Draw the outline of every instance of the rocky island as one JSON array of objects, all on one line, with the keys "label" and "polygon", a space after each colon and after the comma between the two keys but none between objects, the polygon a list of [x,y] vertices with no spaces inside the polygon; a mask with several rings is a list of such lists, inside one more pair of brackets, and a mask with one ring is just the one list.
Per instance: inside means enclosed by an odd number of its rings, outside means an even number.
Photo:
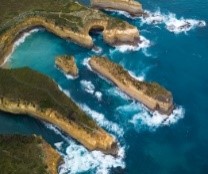
[{"label": "rocky island", "polygon": [[66,56],[58,56],[56,59],[55,63],[62,71],[68,75],[70,75],[74,77],[77,77],[78,75],[78,68],[77,68],[75,60],[73,56],[68,56],[64,55]]},{"label": "rocky island", "polygon": [[65,39],[71,40],[85,47],[92,48],[94,44],[89,32],[94,29],[99,29],[103,30],[103,38],[108,44],[112,45],[129,43],[132,44],[137,44],[139,40],[139,32],[137,28],[131,25],[126,22],[116,18],[111,17],[97,10],[85,7],[76,2],[72,0],[67,1],[65,0],[29,0],[31,1],[25,0],[14,1],[12,0],[1,0],[1,4],[0,8],[1,12],[0,19],[0,65],[4,62],[6,58],[12,50],[13,44],[23,33],[34,28],[42,27],[51,32]]},{"label": "rocky island", "polygon": [[121,10],[127,12],[133,16],[141,16],[143,13],[142,5],[138,2],[134,0],[91,0],[91,6],[100,9],[106,9]]},{"label": "rocky island", "polygon": [[139,81],[134,78],[121,66],[111,61],[107,58],[103,57],[92,57],[89,61],[89,63],[92,69],[108,79],[118,86],[119,88],[131,97],[135,99],[143,104],[153,111],[157,111],[163,114],[170,115],[172,112],[174,107],[172,94],[164,88],[158,84],[154,82],[149,83],[141,81]]},{"label": "rocky island", "polygon": [[61,91],[56,83],[48,77],[28,68],[12,69],[0,69],[0,110],[6,112],[17,114],[26,114],[53,124],[55,125],[82,144],[90,150],[99,150],[107,154],[117,155],[117,144],[115,139],[105,131],[102,128],[98,127],[94,120],[89,117],[68,97]]},{"label": "rocky island", "polygon": [[0,170],[2,174],[10,173],[17,174],[29,174],[27,173],[33,174],[37,173],[38,174],[57,174],[58,172],[58,166],[61,160],[61,158],[59,154],[45,141],[40,137],[34,135],[30,136],[16,135],[0,135]]}]

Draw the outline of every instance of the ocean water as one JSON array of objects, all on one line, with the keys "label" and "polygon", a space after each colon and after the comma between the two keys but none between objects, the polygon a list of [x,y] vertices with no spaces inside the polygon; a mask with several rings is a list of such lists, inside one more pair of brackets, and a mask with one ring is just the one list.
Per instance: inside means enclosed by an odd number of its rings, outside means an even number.
[{"label": "ocean water", "polygon": [[[83,48],[69,41],[64,40],[42,29],[34,30],[16,42],[12,53],[5,66],[11,68],[28,66],[49,76],[55,80],[63,91],[69,96],[102,127],[116,137],[120,143],[119,156],[115,158],[97,151],[89,152],[81,145],[66,135],[54,126],[23,115],[13,115],[5,113],[0,113],[0,133],[7,133],[36,134],[41,135],[63,155],[64,163],[59,170],[61,174],[76,173],[97,173],[101,174],[108,173],[149,174],[208,174],[208,121],[207,117],[208,99],[208,1],[190,0],[172,1],[168,2],[161,0],[141,0],[143,7],[151,17],[145,18],[131,18],[124,12],[105,11],[110,15],[126,20],[139,28],[143,41],[138,47],[125,46],[113,48],[103,42],[101,33],[91,33],[95,43],[100,49],[96,51]],[[132,75],[141,80],[155,81],[164,86],[172,92],[176,106],[173,114],[166,120],[159,113],[149,113],[145,107],[127,96],[105,79],[92,71],[88,65],[88,58],[93,55],[104,55],[125,67]],[[75,56],[79,71],[79,77],[75,79],[66,76],[54,66],[55,57],[64,54],[70,54]],[[81,1],[87,5],[89,1]]]}]

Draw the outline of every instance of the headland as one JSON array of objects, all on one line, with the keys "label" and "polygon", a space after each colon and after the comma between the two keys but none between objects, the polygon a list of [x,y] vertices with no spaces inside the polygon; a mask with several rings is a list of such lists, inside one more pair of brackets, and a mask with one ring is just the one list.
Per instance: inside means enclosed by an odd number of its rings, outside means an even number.
[{"label": "headland", "polygon": [[141,16],[143,13],[142,5],[138,2],[134,0],[91,0],[91,6],[95,8],[102,9],[106,9],[121,10],[129,13],[130,15],[135,16]]},{"label": "headland", "polygon": [[41,137],[34,135],[29,136],[19,135],[0,135],[0,167],[1,173],[8,173],[23,174],[30,173],[53,174],[58,174],[58,167],[62,159],[60,155],[45,141]]},{"label": "headland", "polygon": [[99,150],[103,152],[103,153],[115,155],[117,154],[117,143],[115,139],[104,130],[102,128],[98,127],[94,120],[87,115],[67,96],[60,90],[58,86],[53,80],[48,77],[28,68],[12,69],[0,69],[0,110],[6,112],[17,114],[23,114],[31,116],[38,119],[43,120],[57,126],[59,128],[66,133],[90,150]]},{"label": "headland", "polygon": [[139,42],[139,32],[137,28],[133,26],[126,22],[116,18],[111,17],[97,10],[85,7],[74,1],[56,0],[21,0],[13,2],[13,0],[2,0],[0,8],[1,12],[0,21],[0,66],[5,60],[5,59],[9,54],[16,39],[18,39],[23,33],[28,31],[34,28],[42,27],[58,36],[71,41],[88,48],[92,48],[94,44],[89,32],[94,29],[99,29],[103,30],[103,37],[104,41],[111,45],[124,44],[126,43],[134,45]]},{"label": "headland", "polygon": [[111,81],[120,88],[120,89],[131,97],[135,99],[143,104],[151,110],[160,112],[160,113],[168,115],[172,113],[174,107],[173,102],[173,98],[171,93],[157,83],[153,82],[149,83],[141,81],[139,81],[134,78],[121,66],[111,61],[107,58],[103,57],[92,57],[89,61],[89,63],[92,69],[97,72]]}]

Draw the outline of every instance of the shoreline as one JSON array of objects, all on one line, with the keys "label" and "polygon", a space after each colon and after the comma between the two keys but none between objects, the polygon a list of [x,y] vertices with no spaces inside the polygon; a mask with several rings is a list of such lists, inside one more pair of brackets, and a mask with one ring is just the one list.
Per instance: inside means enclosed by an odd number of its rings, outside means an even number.
[{"label": "shoreline", "polygon": [[[125,93],[132,98],[140,102],[146,106],[146,107],[152,111],[157,111],[162,114],[169,115],[171,114],[174,108],[174,105],[172,99],[172,94],[170,97],[170,101],[166,102],[165,101],[161,101],[152,97],[147,95],[142,89],[138,90],[134,84],[136,82],[134,78],[128,73],[128,79],[134,79],[133,82],[128,80],[123,79],[124,81],[122,82],[113,75],[105,66],[101,66],[99,60],[103,58],[101,57],[93,57],[89,60],[89,64],[93,71],[94,71],[102,76],[108,80],[109,80]],[[114,69],[116,69],[116,67],[112,67],[116,64],[114,63],[113,63],[110,65],[107,66],[110,67]],[[105,60],[106,62],[110,62],[110,60],[107,60],[105,57]],[[142,82],[136,81],[138,82],[136,83],[144,83]],[[124,71],[119,73],[127,73],[125,72]],[[119,68],[121,67],[120,65]]]},{"label": "shoreline", "polygon": [[[23,68],[21,69],[17,69],[11,70],[5,69],[1,69],[1,74],[0,79],[3,85],[0,86],[0,110],[6,112],[14,114],[22,114],[33,117],[37,119],[42,120],[57,126],[61,130],[84,146],[90,151],[94,150],[98,150],[104,153],[116,156],[118,148],[117,140],[102,128],[98,126],[96,122],[91,118],[65,94],[61,91],[56,83],[48,77],[28,68]],[[14,88],[14,93],[11,92],[10,88]],[[36,92],[36,95],[31,94],[31,91]],[[30,83],[26,81],[30,78]],[[37,83],[36,79],[39,79]],[[25,93],[29,95],[25,95]]]},{"label": "shoreline", "polygon": [[142,4],[134,0],[91,0],[91,6],[98,9],[103,9],[118,10],[126,12],[132,16],[139,16],[143,15],[143,13]]}]

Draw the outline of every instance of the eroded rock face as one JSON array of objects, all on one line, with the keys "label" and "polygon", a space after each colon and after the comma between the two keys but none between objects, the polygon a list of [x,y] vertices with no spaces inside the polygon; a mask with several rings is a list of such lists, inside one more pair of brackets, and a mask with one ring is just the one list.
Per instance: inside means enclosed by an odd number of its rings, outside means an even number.
[{"label": "eroded rock face", "polygon": [[[98,10],[88,8],[74,2],[70,2],[68,3],[64,3],[61,8],[54,11],[50,11],[50,7],[46,12],[42,6],[35,7],[39,10],[34,11],[34,9],[24,9],[19,16],[14,16],[10,15],[8,20],[6,17],[6,23],[0,23],[0,65],[4,62],[6,57],[11,51],[15,40],[19,38],[25,32],[37,27],[42,27],[51,32],[65,39],[68,39],[79,44],[80,45],[89,48],[93,48],[94,44],[92,39],[89,33],[91,29],[102,28],[104,41],[111,45],[120,44],[135,44],[139,39],[139,32],[137,28],[124,21],[111,17],[105,14]],[[58,3],[63,3],[58,1],[51,1],[54,3],[54,7]],[[5,24],[9,24],[10,26],[4,27]],[[17,2],[17,3],[21,3],[21,0]],[[64,11],[61,11],[63,7]],[[43,8],[42,12],[40,10]]]},{"label": "eroded rock face", "polygon": [[69,98],[60,90],[53,80],[39,73],[28,68],[23,68],[19,69],[14,69],[10,70],[4,69],[0,69],[0,110],[3,111],[15,114],[25,114],[45,121],[55,125],[82,144],[89,150],[99,150],[105,153],[115,155],[117,154],[117,143],[114,137],[113,137],[95,123],[93,119],[88,116]]},{"label": "eroded rock face", "polygon": [[138,2],[133,0],[91,0],[91,5],[94,7],[101,9],[110,9],[126,11],[127,12],[134,16],[138,16],[142,15],[143,11],[142,9],[142,5]]},{"label": "eroded rock face", "polygon": [[117,63],[112,62],[108,59],[103,57],[92,57],[89,62],[90,65],[93,70],[99,73],[105,77],[110,80],[115,84],[123,91],[131,97],[137,100],[146,106],[151,110],[153,111],[157,111],[163,114],[170,115],[172,112],[174,107],[173,102],[173,98],[171,93],[157,83],[152,83],[142,82],[135,79],[121,66],[116,64]]},{"label": "eroded rock face", "polygon": [[72,75],[70,76],[77,77],[78,75],[78,70],[75,60],[73,56],[68,56],[64,55],[66,56],[58,56],[56,59],[55,63],[62,71],[68,75]]}]

